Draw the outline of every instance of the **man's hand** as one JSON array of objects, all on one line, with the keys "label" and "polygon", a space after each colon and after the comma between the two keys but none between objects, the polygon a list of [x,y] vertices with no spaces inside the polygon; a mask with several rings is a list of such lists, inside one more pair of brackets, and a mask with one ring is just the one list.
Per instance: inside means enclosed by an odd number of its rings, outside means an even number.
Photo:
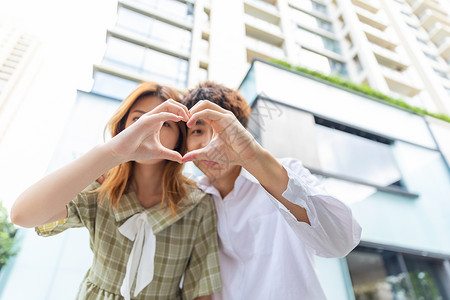
[{"label": "man's hand", "polygon": [[237,165],[243,165],[247,162],[255,158],[256,154],[260,147],[252,135],[242,125],[237,119],[232,112],[224,109],[212,102],[205,100],[201,100],[192,107],[189,111],[190,118],[187,124],[188,128],[195,126],[197,120],[202,120],[210,124],[213,130],[213,136],[209,144],[202,149],[195,150],[188,153],[183,157],[183,162],[198,160],[213,161],[219,163]]}]

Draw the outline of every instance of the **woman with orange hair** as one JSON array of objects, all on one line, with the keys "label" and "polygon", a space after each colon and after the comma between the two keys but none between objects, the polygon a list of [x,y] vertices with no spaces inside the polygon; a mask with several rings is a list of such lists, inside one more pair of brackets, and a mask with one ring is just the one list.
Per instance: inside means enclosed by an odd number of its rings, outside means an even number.
[{"label": "woman with orange hair", "polygon": [[[107,125],[112,137],[109,141],[94,148],[71,163],[48,175],[24,191],[15,202],[11,211],[11,219],[15,224],[25,227],[35,227],[38,234],[44,236],[54,235],[73,227],[86,227],[90,234],[90,246],[94,254],[93,263],[80,287],[77,299],[210,299],[209,295],[219,292],[221,288],[220,272],[217,251],[216,214],[212,198],[195,188],[182,174],[182,156],[186,151],[186,127],[182,121],[188,121],[188,110],[179,101],[177,93],[172,88],[144,82],[124,100]],[[105,181],[100,185],[95,179],[105,173]]]}]

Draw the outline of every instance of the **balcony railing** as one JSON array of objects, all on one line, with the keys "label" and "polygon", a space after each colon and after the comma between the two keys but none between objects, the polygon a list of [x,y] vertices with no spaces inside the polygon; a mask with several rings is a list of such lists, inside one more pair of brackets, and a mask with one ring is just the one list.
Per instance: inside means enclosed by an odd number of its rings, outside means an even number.
[{"label": "balcony railing", "polygon": [[247,47],[256,52],[259,52],[267,56],[279,59],[281,59],[285,58],[285,54],[283,49],[280,48],[257,39],[248,36],[246,37]]}]

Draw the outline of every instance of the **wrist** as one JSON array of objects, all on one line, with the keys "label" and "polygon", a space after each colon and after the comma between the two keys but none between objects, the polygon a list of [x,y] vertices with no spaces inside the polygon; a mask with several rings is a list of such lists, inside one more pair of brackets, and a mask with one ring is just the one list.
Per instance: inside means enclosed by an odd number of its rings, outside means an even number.
[{"label": "wrist", "polygon": [[114,149],[110,143],[103,143],[105,144],[100,144],[96,146],[96,147],[103,157],[107,159],[112,168],[120,164],[124,163],[128,161],[123,155],[119,155]]}]

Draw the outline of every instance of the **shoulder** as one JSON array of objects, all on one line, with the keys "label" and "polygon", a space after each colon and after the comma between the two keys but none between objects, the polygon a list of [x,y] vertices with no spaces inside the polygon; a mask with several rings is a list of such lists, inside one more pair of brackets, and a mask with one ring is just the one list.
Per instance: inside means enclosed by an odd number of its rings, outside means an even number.
[{"label": "shoulder", "polygon": [[97,202],[97,197],[98,193],[94,190],[99,189],[100,185],[98,182],[94,181],[94,182],[90,184],[77,195],[72,201],[77,202],[84,202],[88,201],[89,202],[93,201]]},{"label": "shoulder", "polygon": [[201,214],[206,213],[211,213],[211,211],[215,211],[215,208],[213,199],[211,195],[204,192],[194,185],[190,184],[186,184],[187,197],[186,201],[188,205],[194,205],[197,212]]}]

